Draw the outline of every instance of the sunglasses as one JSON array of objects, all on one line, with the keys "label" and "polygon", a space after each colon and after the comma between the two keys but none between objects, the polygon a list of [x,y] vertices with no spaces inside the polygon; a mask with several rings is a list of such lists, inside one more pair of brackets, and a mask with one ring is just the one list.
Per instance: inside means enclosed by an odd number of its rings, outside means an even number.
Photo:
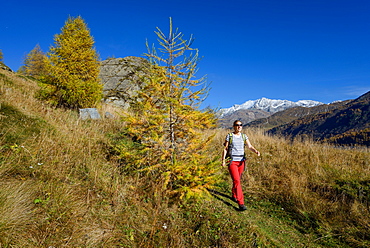
[{"label": "sunglasses", "polygon": [[242,124],[236,124],[233,126],[241,126],[242,128]]}]

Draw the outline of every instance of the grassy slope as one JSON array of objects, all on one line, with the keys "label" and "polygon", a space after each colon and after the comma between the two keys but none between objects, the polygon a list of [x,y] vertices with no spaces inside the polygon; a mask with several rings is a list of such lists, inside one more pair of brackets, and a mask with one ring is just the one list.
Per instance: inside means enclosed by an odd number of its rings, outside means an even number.
[{"label": "grassy slope", "polygon": [[[351,204],[342,203],[350,193],[338,187],[339,194],[333,193],[336,179],[364,182],[369,178],[368,163],[369,159],[368,152],[356,151],[349,156],[354,165],[348,170],[347,151],[329,156],[333,151],[328,148],[316,147],[312,144],[289,145],[282,140],[265,137],[257,131],[249,134],[254,145],[265,154],[262,160],[251,155],[248,161],[249,168],[244,185],[248,209],[244,212],[236,211],[236,204],[229,200],[230,180],[226,169],[220,170],[226,182],[210,192],[212,197],[203,201],[177,204],[161,195],[161,186],[153,182],[151,188],[144,188],[142,181],[151,179],[138,174],[125,176],[120,170],[119,164],[108,156],[107,148],[110,143],[109,135],[119,131],[122,125],[117,119],[105,119],[95,122],[80,122],[76,113],[48,107],[33,98],[37,86],[35,82],[21,78],[10,72],[0,71],[0,151],[0,247],[214,247],[313,247],[346,246],[344,242],[354,247],[365,247],[368,238],[360,231],[369,227],[369,219],[360,217],[369,213],[364,204],[354,199]],[[222,143],[225,133],[220,132],[215,141],[215,147]],[[99,112],[114,111],[110,106],[103,106]],[[219,148],[207,151],[212,155],[219,154]],[[337,165],[331,167],[333,155]],[[345,237],[341,232],[354,232]],[[296,163],[289,162],[294,156]],[[318,154],[315,149],[325,151]],[[346,217],[352,223],[345,223]],[[338,199],[330,200],[337,195]],[[343,213],[350,214],[350,218]]]}]

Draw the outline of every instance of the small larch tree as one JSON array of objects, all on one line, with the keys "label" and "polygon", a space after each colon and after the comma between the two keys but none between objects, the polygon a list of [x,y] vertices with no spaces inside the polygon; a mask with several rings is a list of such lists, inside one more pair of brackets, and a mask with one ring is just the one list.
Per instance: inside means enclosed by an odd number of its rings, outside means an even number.
[{"label": "small larch tree", "polygon": [[39,45],[40,44],[37,44],[24,59],[24,65],[20,67],[19,72],[24,75],[34,77],[32,78],[38,79],[47,74],[47,67],[46,69],[47,58],[46,54],[42,51]]},{"label": "small larch tree", "polygon": [[94,107],[99,103],[102,97],[102,85],[99,78],[99,71],[100,65],[97,52],[94,47],[94,41],[86,24],[80,16],[76,18],[69,17],[61,31],[61,33],[56,35],[54,39],[55,43],[50,49],[48,55],[47,74],[42,80],[40,95],[41,98],[45,99],[52,104],[56,106],[60,106],[75,109],[79,108]]},{"label": "small larch tree", "polygon": [[[215,126],[216,120],[213,110],[199,110],[200,103],[207,92],[203,78],[196,80],[195,75],[198,58],[197,50],[190,48],[191,41],[183,40],[180,32],[172,30],[172,21],[170,21],[170,30],[168,38],[158,29],[157,34],[160,40],[162,56],[158,55],[155,49],[150,49],[147,55],[152,63],[150,70],[139,83],[141,88],[134,97],[129,98],[131,111],[123,118],[126,124],[126,131],[139,145],[123,143],[116,148],[124,161],[129,161],[129,166],[141,171],[151,173],[153,180],[159,183],[162,189],[169,194],[187,198],[195,196],[200,196],[215,184],[218,179],[216,175],[216,164],[218,159],[207,154],[207,147],[212,139],[212,135],[207,135],[207,130]],[[195,52],[186,56],[186,52]],[[135,152],[131,151],[135,146]]]},{"label": "small larch tree", "polygon": [[167,103],[169,110],[168,122],[171,144],[171,149],[174,153],[171,160],[175,160],[175,153],[177,144],[175,126],[179,120],[177,112],[175,110],[175,106],[177,102],[195,109],[199,107],[207,95],[208,89],[205,79],[205,77],[198,78],[194,77],[198,69],[197,67],[199,60],[198,49],[190,48],[194,40],[192,35],[189,40],[185,40],[182,33],[177,29],[173,31],[172,18],[170,19],[169,33],[167,37],[158,27],[156,32],[160,46],[157,50],[154,45],[150,48],[147,42],[148,53],[146,55],[153,65],[162,66],[164,67],[167,84],[168,95],[170,99]]}]

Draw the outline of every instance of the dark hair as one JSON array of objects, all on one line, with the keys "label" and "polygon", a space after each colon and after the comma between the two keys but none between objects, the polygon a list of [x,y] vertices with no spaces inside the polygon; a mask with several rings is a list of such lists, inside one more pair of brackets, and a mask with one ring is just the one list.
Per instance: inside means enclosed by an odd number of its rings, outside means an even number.
[{"label": "dark hair", "polygon": [[243,123],[239,120],[235,120],[233,123],[233,126],[235,126],[237,122],[240,122],[241,124]]}]

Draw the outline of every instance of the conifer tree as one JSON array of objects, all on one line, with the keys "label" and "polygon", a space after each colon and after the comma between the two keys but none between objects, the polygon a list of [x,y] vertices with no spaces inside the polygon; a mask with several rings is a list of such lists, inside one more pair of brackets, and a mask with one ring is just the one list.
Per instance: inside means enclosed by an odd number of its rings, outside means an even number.
[{"label": "conifer tree", "polygon": [[[215,159],[206,154],[206,150],[212,138],[207,136],[203,132],[215,126],[216,119],[212,110],[199,111],[199,104],[202,100],[206,91],[205,87],[199,87],[203,82],[203,78],[194,80],[198,58],[197,50],[190,48],[191,42],[182,39],[181,33],[172,31],[172,23],[170,20],[170,32],[169,37],[165,37],[159,28],[157,34],[161,41],[162,50],[168,57],[160,56],[155,53],[155,49],[150,49],[148,56],[153,64],[148,77],[143,78],[140,86],[141,90],[130,100],[131,112],[124,119],[127,124],[127,132],[133,136],[141,144],[136,154],[126,152],[131,148],[124,145],[117,148],[124,160],[130,157],[131,162],[135,161],[135,168],[152,173],[153,177],[160,182],[168,193],[177,195],[181,198],[201,195],[217,181]],[[186,57],[186,51],[196,52]],[[134,154],[135,160],[131,159]]]},{"label": "conifer tree", "polygon": [[3,53],[1,49],[0,50],[0,62],[4,61],[3,60]]},{"label": "conifer tree", "polygon": [[205,81],[205,77],[195,79],[195,75],[197,71],[197,67],[199,60],[198,53],[198,49],[190,48],[194,40],[192,35],[189,40],[185,40],[182,33],[177,29],[173,31],[172,18],[170,18],[170,25],[168,38],[158,27],[156,32],[160,46],[159,50],[160,54],[158,56],[156,47],[150,48],[147,42],[148,53],[146,54],[150,61],[155,65],[164,66],[167,79],[169,80],[168,85],[168,92],[172,99],[173,100],[168,102],[169,106],[169,128],[172,151],[176,150],[175,124],[178,120],[176,112],[174,110],[174,102],[179,101],[190,106],[190,107],[197,108],[204,99],[208,92],[208,88]]},{"label": "conifer tree", "polygon": [[46,69],[47,58],[45,53],[40,48],[39,44],[37,44],[24,59],[24,65],[20,67],[19,72],[24,75],[33,77],[37,79],[39,79],[43,76],[47,74]]},{"label": "conifer tree", "polygon": [[102,86],[99,79],[99,66],[98,55],[94,47],[94,41],[83,19],[80,16],[76,18],[69,17],[62,29],[60,34],[55,35],[54,39],[55,43],[50,49],[48,54],[49,58],[49,62],[47,67],[48,75],[43,79],[42,88],[40,95],[41,98],[45,99],[54,105],[70,108],[83,108],[96,106],[102,97]]}]

